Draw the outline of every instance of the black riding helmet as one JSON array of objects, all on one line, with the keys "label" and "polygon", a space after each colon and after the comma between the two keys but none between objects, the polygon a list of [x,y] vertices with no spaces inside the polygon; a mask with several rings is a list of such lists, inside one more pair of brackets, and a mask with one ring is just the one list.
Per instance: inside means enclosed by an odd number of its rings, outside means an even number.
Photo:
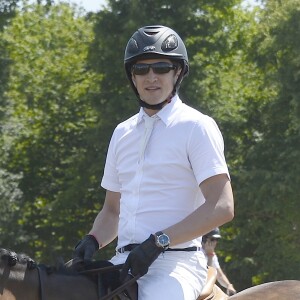
[{"label": "black riding helmet", "polygon": [[[159,25],[155,25],[153,26],[146,26],[139,29],[134,33],[128,42],[125,51],[124,61],[126,73],[131,85],[139,100],[140,106],[152,109],[161,109],[164,103],[170,100],[177,92],[183,78],[187,75],[189,70],[187,53],[186,48],[182,40],[175,31],[167,27]],[[160,57],[167,58],[174,62],[180,64],[182,70],[174,86],[174,88],[170,96],[161,103],[155,105],[151,105],[141,100],[137,90],[132,80],[131,69],[138,59],[158,58]]]},{"label": "black riding helmet", "polygon": [[217,227],[211,231],[203,236],[202,239],[203,242],[206,242],[207,238],[214,238],[218,239],[222,238],[220,231],[221,230]]}]

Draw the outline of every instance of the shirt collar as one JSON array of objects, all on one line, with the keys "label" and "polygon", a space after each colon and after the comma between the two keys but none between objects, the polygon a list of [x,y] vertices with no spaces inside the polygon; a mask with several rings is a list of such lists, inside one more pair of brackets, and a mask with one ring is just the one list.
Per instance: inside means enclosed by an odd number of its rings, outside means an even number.
[{"label": "shirt collar", "polygon": [[182,102],[177,94],[171,99],[171,102],[164,106],[157,114],[158,116],[165,124],[167,126],[172,122],[175,117],[175,111],[177,110],[178,106],[182,104]]},{"label": "shirt collar", "polygon": [[141,107],[137,117],[137,125],[142,122],[143,118],[143,117],[145,114],[145,113],[142,107]]},{"label": "shirt collar", "polygon": [[[166,105],[156,114],[163,122],[167,126],[170,124],[175,116],[174,112],[181,103],[182,105],[182,102],[178,95],[176,94],[171,100],[171,102]],[[146,114],[142,107],[141,107],[137,117],[137,125],[142,122],[144,114],[145,116]]]}]

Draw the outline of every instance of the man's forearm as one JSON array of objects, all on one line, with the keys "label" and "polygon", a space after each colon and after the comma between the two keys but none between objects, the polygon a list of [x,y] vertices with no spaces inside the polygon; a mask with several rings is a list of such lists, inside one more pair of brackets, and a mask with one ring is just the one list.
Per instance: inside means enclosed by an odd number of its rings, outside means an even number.
[{"label": "man's forearm", "polygon": [[92,228],[89,234],[92,234],[97,240],[99,244],[99,248],[102,248],[111,242],[117,237],[118,223],[118,217],[113,214],[108,214],[101,211],[97,216],[95,220]]}]

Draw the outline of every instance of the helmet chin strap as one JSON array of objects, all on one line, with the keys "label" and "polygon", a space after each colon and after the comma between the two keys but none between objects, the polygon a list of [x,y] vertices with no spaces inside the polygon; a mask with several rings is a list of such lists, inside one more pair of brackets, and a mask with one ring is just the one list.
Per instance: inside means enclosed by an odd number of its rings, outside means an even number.
[{"label": "helmet chin strap", "polygon": [[164,106],[166,103],[170,103],[172,99],[175,95],[177,92],[178,83],[176,81],[176,83],[172,92],[165,100],[160,103],[151,105],[144,101],[140,99],[139,95],[137,93],[138,97],[138,101],[140,106],[148,109],[155,110],[161,110]]},{"label": "helmet chin strap", "polygon": [[142,107],[144,107],[148,109],[155,110],[161,110],[165,104],[170,102],[173,96],[172,97],[172,93],[167,99],[160,103],[151,105],[140,99],[137,101],[139,101],[139,105]]}]

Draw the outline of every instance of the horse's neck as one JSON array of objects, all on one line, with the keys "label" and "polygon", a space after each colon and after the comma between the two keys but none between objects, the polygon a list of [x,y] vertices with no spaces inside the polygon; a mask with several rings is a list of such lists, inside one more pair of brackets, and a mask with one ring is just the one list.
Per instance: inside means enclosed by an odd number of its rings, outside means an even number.
[{"label": "horse's neck", "polygon": [[97,285],[84,276],[76,276],[57,274],[53,273],[46,276],[45,285],[44,283],[45,291],[45,295],[47,296],[45,300],[80,300],[85,299],[90,300],[97,299]]},{"label": "horse's neck", "polygon": [[25,265],[18,264],[13,267],[11,267],[4,265],[0,265],[0,300],[13,300],[17,299],[28,300],[40,300],[40,293],[41,283],[43,286],[44,292],[44,296],[43,300],[80,300],[84,299],[91,300],[97,299],[97,285],[93,282],[84,276],[75,276],[59,274],[54,272],[54,273],[47,274],[45,270],[41,270],[43,274],[40,279],[37,269],[27,270]]},{"label": "horse's neck", "polygon": [[[27,266],[18,263],[14,266],[10,267],[6,265],[1,265],[0,270],[0,293],[12,294],[16,299],[33,300],[39,300],[39,296],[38,275],[36,271],[30,271],[26,270]],[[9,297],[5,297],[2,299],[14,299]]]}]

